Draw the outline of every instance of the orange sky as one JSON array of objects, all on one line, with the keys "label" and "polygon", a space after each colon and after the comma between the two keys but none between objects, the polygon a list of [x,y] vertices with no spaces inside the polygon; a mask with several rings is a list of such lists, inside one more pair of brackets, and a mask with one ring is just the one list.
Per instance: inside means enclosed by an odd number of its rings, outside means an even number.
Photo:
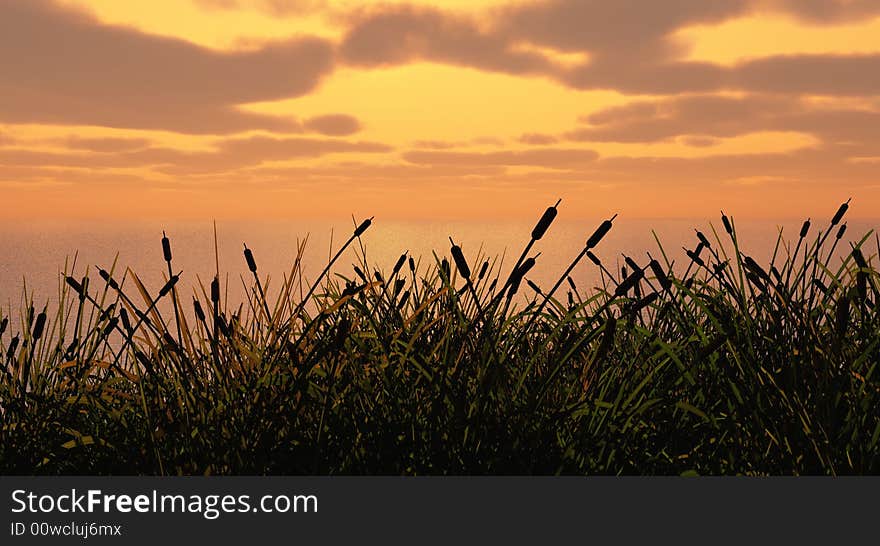
[{"label": "orange sky", "polygon": [[714,216],[720,207],[742,216],[783,217],[831,214],[842,200],[853,196],[855,216],[880,217],[880,2],[873,0],[630,0],[482,1],[221,0],[0,0],[0,195],[5,218],[284,217],[370,215],[410,218],[506,217],[536,214],[561,196],[569,214],[603,215],[612,210],[636,217]]}]

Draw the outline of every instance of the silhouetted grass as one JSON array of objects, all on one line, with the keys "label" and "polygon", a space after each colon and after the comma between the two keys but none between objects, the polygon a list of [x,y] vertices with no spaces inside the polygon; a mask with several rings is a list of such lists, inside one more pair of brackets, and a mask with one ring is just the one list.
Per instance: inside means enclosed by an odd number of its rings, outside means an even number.
[{"label": "silhouetted grass", "polygon": [[[456,244],[426,265],[403,253],[390,270],[380,271],[361,258],[348,276],[329,273],[345,253],[355,256],[371,221],[362,222],[314,282],[303,277],[300,245],[290,272],[271,293],[250,248],[244,247],[246,299],[238,308],[227,307],[219,271],[206,288],[200,281],[192,298],[181,292],[168,237],[162,239],[167,283],[156,293],[148,290],[133,271],[99,270],[95,278],[63,279],[56,309],[37,309],[26,303],[18,330],[5,318],[0,325],[2,430],[0,434],[0,470],[5,474],[621,474],[871,474],[880,472],[880,378],[880,324],[876,235],[847,240],[844,205],[818,234],[807,221],[792,245],[779,237],[772,261],[761,265],[740,248],[732,218],[722,217],[723,231],[698,232],[685,264],[672,265],[660,247],[655,258],[626,257],[622,271],[610,271],[592,251],[612,227],[613,217],[585,236],[568,269],[548,288],[527,278],[538,257],[531,248],[547,234],[558,207],[546,211],[509,276],[500,275],[498,261],[468,254]],[[580,291],[569,275],[578,266],[600,268],[604,290]]]}]

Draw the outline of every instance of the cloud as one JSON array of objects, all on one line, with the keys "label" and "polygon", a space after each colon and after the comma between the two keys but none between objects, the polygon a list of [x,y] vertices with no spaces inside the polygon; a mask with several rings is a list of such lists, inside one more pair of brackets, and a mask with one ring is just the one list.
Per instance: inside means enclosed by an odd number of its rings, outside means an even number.
[{"label": "cloud", "polygon": [[297,137],[281,138],[262,136],[226,139],[216,142],[216,151],[204,152],[184,152],[166,149],[155,149],[132,153],[128,156],[134,160],[146,161],[159,166],[158,171],[169,174],[195,174],[224,172],[257,165],[267,162],[319,157],[331,154],[344,153],[386,153],[393,150],[390,146],[375,142],[304,138]]},{"label": "cloud", "polygon": [[592,114],[582,119],[588,125],[565,134],[568,139],[579,141],[615,142],[654,142],[682,135],[698,134],[715,137],[731,137],[766,128],[766,119],[777,117],[781,114],[793,111],[794,107],[791,101],[780,98],[753,97],[745,99],[711,95],[698,95],[653,101],[637,101],[625,105],[608,108]]},{"label": "cloud", "polygon": [[811,55],[779,56],[757,59],[740,65],[733,71],[731,82],[734,87],[756,91],[780,93],[802,93],[836,95],[872,95],[880,93],[880,54],[870,55]]},{"label": "cloud", "polygon": [[293,137],[286,138],[262,136],[222,139],[215,142],[215,149],[210,151],[187,151],[164,147],[152,147],[113,152],[85,153],[65,153],[20,149],[0,149],[0,165],[11,166],[86,168],[94,169],[115,168],[136,168],[149,167],[166,174],[197,174],[226,172],[242,168],[260,165],[266,162],[319,157],[331,154],[346,153],[386,153],[392,151],[392,147],[375,142]]},{"label": "cloud", "polygon": [[558,142],[558,138],[552,135],[536,133],[527,133],[520,136],[518,141],[525,144],[541,146],[554,144]]},{"label": "cloud", "polygon": [[[849,2],[749,0],[677,0],[668,3],[649,0],[623,0],[617,3],[586,0],[552,0],[543,2],[516,3],[491,12],[491,24],[479,24],[462,14],[431,8],[387,5],[360,11],[346,19],[350,27],[341,45],[342,62],[361,67],[391,66],[420,61],[431,61],[517,75],[541,75],[577,89],[607,89],[632,94],[670,94],[735,90],[806,94],[853,95],[880,93],[880,55],[818,55],[778,56],[756,59],[732,66],[684,60],[689,45],[675,37],[676,31],[691,25],[719,23],[767,9],[809,19],[814,24],[830,24],[880,12],[880,3],[855,0]],[[549,52],[584,54],[588,60],[580,63],[557,63]]]},{"label": "cloud", "polygon": [[490,165],[483,166],[451,164],[436,165],[390,164],[376,164],[360,162],[344,162],[335,164],[310,167],[257,167],[246,171],[260,178],[271,177],[302,179],[312,179],[359,180],[363,179],[412,182],[440,178],[455,178],[481,176],[499,176],[505,173],[504,166]]},{"label": "cloud", "polygon": [[613,58],[618,61],[625,59],[638,59],[640,64],[646,59],[667,59],[683,51],[680,45],[666,38],[677,29],[690,24],[719,22],[745,12],[749,3],[744,0],[676,0],[669,2],[659,2],[651,0],[620,0],[613,2],[598,0],[551,0],[546,2],[515,5],[502,11],[502,18],[499,27],[504,34],[518,39],[568,52],[586,51],[595,56]]},{"label": "cloud", "polygon": [[207,10],[239,10],[253,8],[277,17],[311,13],[325,9],[327,3],[323,0],[253,0],[249,1],[243,0],[194,0],[196,5]]},{"label": "cloud", "polygon": [[538,74],[555,72],[555,66],[544,56],[534,52],[517,50],[506,35],[481,30],[475,22],[465,17],[431,8],[420,8],[409,6],[384,6],[379,9],[364,10],[349,18],[350,29],[340,47],[343,60],[350,65],[368,67],[397,65],[420,60],[428,60],[514,74]]},{"label": "cloud", "polygon": [[699,135],[694,135],[692,136],[686,136],[679,139],[685,145],[698,148],[708,148],[717,145],[720,141],[719,139],[711,137]]},{"label": "cloud", "polygon": [[769,0],[765,2],[756,2],[756,8],[766,7],[780,11],[814,24],[825,24],[851,21],[880,14],[880,4],[874,0]]},{"label": "cloud", "polygon": [[258,7],[272,15],[277,16],[281,16],[300,15],[306,13],[312,13],[320,10],[326,7],[326,2],[322,0],[263,0],[258,3]]},{"label": "cloud", "polygon": [[114,152],[127,151],[147,148],[151,143],[149,139],[139,138],[107,137],[92,138],[72,135],[60,141],[68,148],[78,150],[84,150],[98,152]]},{"label": "cloud", "polygon": [[305,129],[325,135],[330,136],[347,136],[359,132],[362,127],[360,121],[356,118],[352,116],[344,114],[330,114],[311,118],[305,121],[303,125]]},{"label": "cloud", "polygon": [[152,182],[139,175],[109,171],[96,171],[91,169],[9,165],[0,165],[0,183],[7,187],[40,187],[44,185],[59,186],[84,185],[122,184],[132,185]]},{"label": "cloud", "polygon": [[413,147],[422,149],[443,150],[455,148],[463,146],[461,142],[455,142],[436,140],[417,140],[412,143]]},{"label": "cloud", "polygon": [[516,151],[480,152],[416,151],[404,152],[403,157],[406,161],[416,164],[447,165],[451,164],[463,165],[543,166],[553,168],[561,168],[593,163],[599,156],[594,150],[555,148],[543,148]]},{"label": "cloud", "polygon": [[0,19],[0,64],[4,71],[0,86],[0,120],[13,123],[86,124],[119,127],[172,130],[187,133],[226,133],[250,129],[293,130],[298,126],[294,120],[246,112],[236,107],[240,104],[293,97],[309,93],[333,67],[333,44],[317,38],[297,38],[245,51],[213,51],[182,40],[146,34],[130,28],[105,25],[85,13],[61,8],[45,0],[3,0],[3,15]]},{"label": "cloud", "polygon": [[742,97],[707,95],[691,95],[651,101],[636,101],[625,105],[604,109],[580,119],[588,125],[566,133],[566,138],[576,141],[591,142],[631,142],[650,143],[682,136],[696,136],[703,139],[733,137],[761,131],[785,131],[807,133],[827,143],[849,142],[880,143],[880,110],[832,108],[818,107],[807,102],[774,95],[753,95]]}]

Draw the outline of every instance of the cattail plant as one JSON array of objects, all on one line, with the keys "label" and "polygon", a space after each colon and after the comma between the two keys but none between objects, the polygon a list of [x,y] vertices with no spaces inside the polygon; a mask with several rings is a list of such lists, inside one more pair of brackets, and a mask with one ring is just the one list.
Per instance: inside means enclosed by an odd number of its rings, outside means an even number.
[{"label": "cattail plant", "polygon": [[[679,267],[665,254],[605,263],[593,252],[613,227],[614,217],[599,224],[566,271],[548,273],[529,252],[508,272],[480,253],[470,257],[452,238],[450,252],[425,266],[407,252],[387,264],[370,263],[359,243],[353,268],[331,268],[347,248],[365,234],[372,221],[355,222],[348,242],[331,252],[330,264],[318,278],[306,282],[302,267],[302,245],[270,304],[252,251],[244,245],[245,302],[223,293],[218,260],[208,287],[198,283],[192,299],[193,329],[179,308],[182,344],[173,325],[162,318],[159,301],[173,298],[183,277],[171,273],[158,291],[148,289],[131,269],[119,274],[97,268],[103,283],[92,288],[76,268],[64,269],[57,311],[36,308],[32,295],[24,295],[19,321],[0,316],[0,354],[5,358],[0,380],[0,469],[9,474],[293,474],[316,473],[349,474],[860,474],[880,472],[880,445],[876,441],[880,387],[875,369],[880,328],[876,263],[880,238],[849,240],[843,203],[827,230],[801,225],[802,249],[785,244],[781,230],[769,263],[739,249],[734,221],[721,214],[729,239],[696,229],[696,247],[685,242],[688,259]],[[585,257],[599,270],[601,287],[581,287],[573,268]],[[546,211],[529,237],[533,242],[546,239],[559,202]],[[163,242],[164,268],[171,262],[170,242]],[[566,295],[554,299],[563,282]]]}]

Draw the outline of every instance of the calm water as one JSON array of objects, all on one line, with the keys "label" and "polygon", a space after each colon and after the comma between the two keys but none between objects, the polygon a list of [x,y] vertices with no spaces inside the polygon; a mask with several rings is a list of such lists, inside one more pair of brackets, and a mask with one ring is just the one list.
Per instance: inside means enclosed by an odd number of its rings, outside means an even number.
[{"label": "calm water", "polygon": [[[21,224],[3,224],[0,242],[0,307],[5,315],[19,308],[25,284],[37,307],[54,300],[66,259],[71,265],[76,254],[75,275],[80,277],[90,265],[109,269],[118,253],[118,272],[127,266],[134,270],[154,293],[162,286],[165,269],[160,242],[164,228],[172,241],[175,270],[183,269],[182,288],[185,294],[192,291],[201,277],[207,287],[216,267],[212,223],[208,222],[150,222],[101,224],[92,222]],[[240,275],[249,275],[242,254],[244,242],[253,250],[262,278],[271,277],[270,290],[291,267],[298,239],[310,236],[303,263],[308,277],[313,278],[326,265],[332,242],[334,251],[351,234],[351,224],[326,221],[226,221],[218,223],[220,275],[228,275],[229,300],[242,297]],[[520,253],[533,227],[534,219],[518,222],[384,222],[378,219],[363,237],[369,262],[387,272],[405,249],[425,263],[433,260],[431,250],[448,257],[450,234],[463,248],[473,270],[479,270],[476,254],[500,258],[506,254],[502,269],[505,273]],[[610,268],[622,260],[622,252],[644,263],[647,251],[660,256],[651,231],[655,230],[671,260],[686,261],[681,245],[696,246],[695,227],[699,227],[712,240],[710,220],[723,235],[719,219],[657,220],[620,218],[595,252]],[[560,217],[534,251],[543,252],[529,277],[540,285],[552,284],[602,219],[586,218],[581,221],[564,221]],[[801,221],[793,220],[784,222],[740,221],[737,226],[742,247],[755,258],[767,259],[772,253],[779,226],[792,238],[796,237]],[[596,268],[586,260],[571,276],[582,289],[600,283]],[[846,239],[851,241],[880,225],[880,219],[872,221],[850,221]],[[353,252],[343,256],[337,271],[352,277]],[[91,268],[92,283],[98,282],[97,272]],[[823,227],[815,221],[811,233]],[[876,253],[873,242],[867,255]]]}]

